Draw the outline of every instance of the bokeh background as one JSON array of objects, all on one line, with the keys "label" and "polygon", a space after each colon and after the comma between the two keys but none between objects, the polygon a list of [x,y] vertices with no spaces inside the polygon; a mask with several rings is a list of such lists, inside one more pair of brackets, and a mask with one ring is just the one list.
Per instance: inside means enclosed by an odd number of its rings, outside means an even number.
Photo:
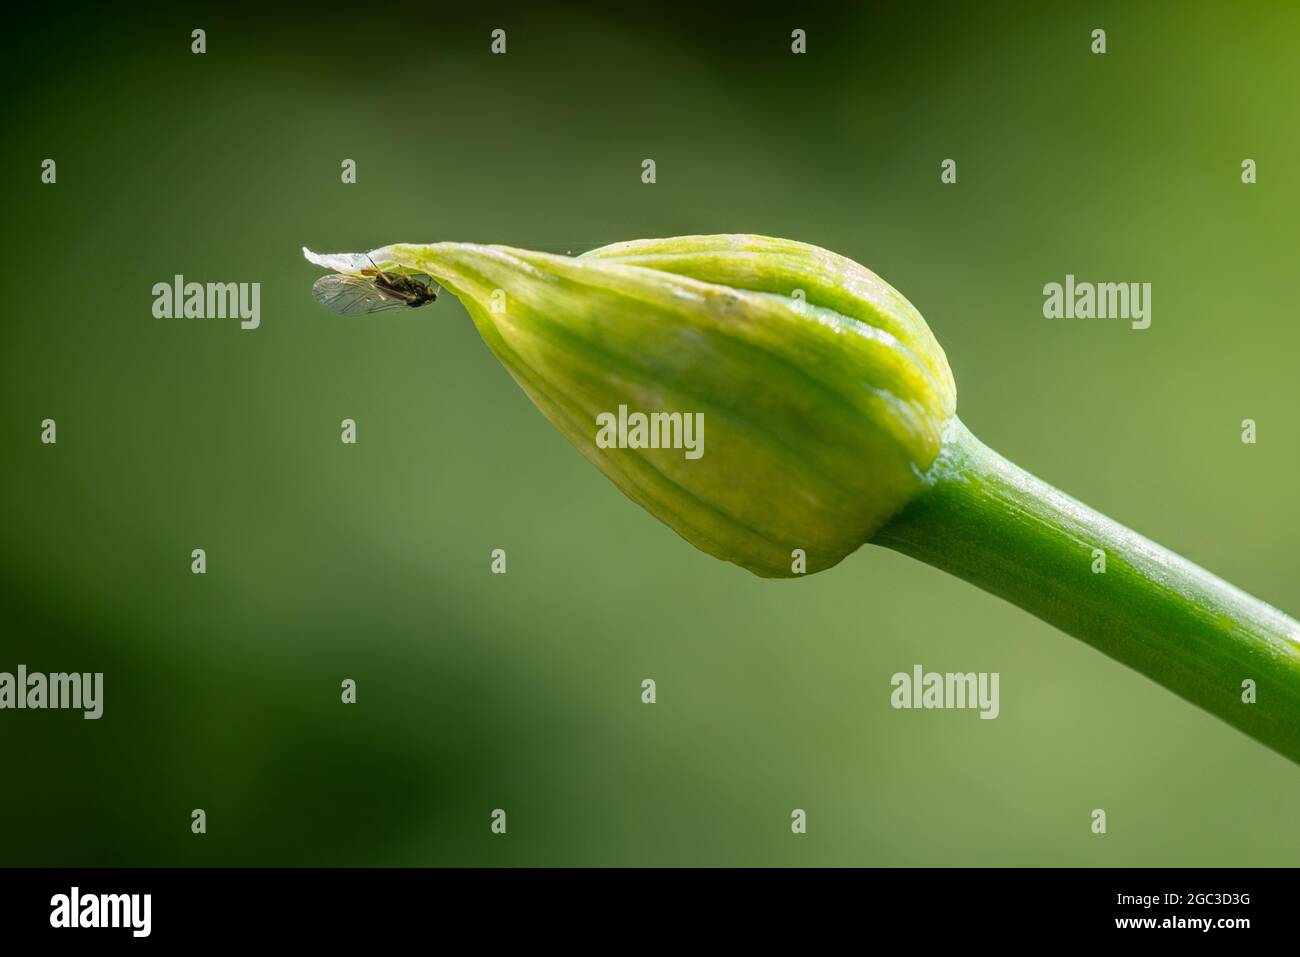
[{"label": "bokeh background", "polygon": [[[576,252],[614,240],[701,232],[751,231],[815,242],[864,262],[913,299],[950,354],[963,420],[1011,459],[1282,608],[1300,613],[1296,243],[1300,230],[1300,8],[1281,4],[908,5],[732,11],[635,5],[627,11],[429,4],[289,10],[211,4],[186,11],[17,10],[2,37],[8,91],[3,140],[5,288],[0,317],[0,669],[104,671],[106,716],[94,723],[75,712],[0,712],[0,864],[227,865],[1284,865],[1298,863],[1300,769],[1097,652],[961,582],[874,546],[810,579],[771,583],[698,553],[622,496],[550,427],[490,355],[453,297],[411,315],[347,321],[317,307],[300,247],[355,251],[395,241],[476,240]],[[1153,283],[1153,327],[1042,319],[1042,286],[1065,276]],[[889,677],[913,666],[1001,673],[1001,716],[891,710]],[[178,272],[193,280],[262,282],[262,327],[153,319],[151,286]],[[508,575],[488,574],[494,547],[508,549]],[[491,809],[508,810],[509,834],[489,834]],[[339,443],[342,418],[358,420],[359,445]],[[58,446],[38,442],[44,417],[58,420]],[[1242,418],[1258,420],[1258,445],[1240,443]],[[958,184],[940,185],[939,163],[957,159]],[[508,54],[488,53],[494,27],[507,29]],[[658,704],[640,704],[642,678],[657,679]],[[190,809],[207,811],[208,834],[190,834]],[[58,160],[57,185],[39,183],[43,158]],[[207,549],[208,574],[190,574],[193,547]],[[340,704],[340,681],[358,681],[359,703]],[[1258,185],[1239,182],[1244,157],[1258,161]],[[1107,29],[1108,53],[1090,54],[1092,28]],[[1088,829],[1094,807],[1110,815],[1104,838]],[[808,834],[789,833],[794,807],[808,811]],[[342,159],[358,161],[358,184],[340,184]],[[807,30],[808,54],[789,52],[793,28]],[[193,28],[207,30],[207,54],[189,53]],[[642,159],[657,160],[657,184],[640,183]]]}]

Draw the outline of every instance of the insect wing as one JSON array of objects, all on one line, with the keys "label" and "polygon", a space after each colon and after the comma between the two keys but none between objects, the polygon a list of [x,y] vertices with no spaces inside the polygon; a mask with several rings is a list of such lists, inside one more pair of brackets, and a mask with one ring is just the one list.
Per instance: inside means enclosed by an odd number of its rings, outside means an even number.
[{"label": "insect wing", "polygon": [[317,301],[342,315],[362,315],[404,307],[405,299],[377,287],[373,279],[354,275],[336,274],[319,278],[313,285],[313,296]]}]

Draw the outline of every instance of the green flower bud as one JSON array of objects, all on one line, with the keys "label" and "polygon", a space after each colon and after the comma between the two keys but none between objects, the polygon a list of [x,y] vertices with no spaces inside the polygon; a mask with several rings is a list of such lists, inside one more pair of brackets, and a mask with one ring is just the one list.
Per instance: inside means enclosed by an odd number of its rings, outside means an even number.
[{"label": "green flower bud", "polygon": [[[547,418],[621,490],[696,546],[764,577],[794,576],[796,548],[803,551],[809,573],[832,566],[866,542],[922,488],[955,410],[955,388],[945,355],[914,306],[881,279],[854,261],[808,244],[756,236],[716,235],[618,243],[573,258],[506,247],[453,243],[388,246],[364,256],[309,257],[344,272],[369,267],[430,276],[462,300],[486,343]],[[651,421],[638,435],[636,413]]]}]

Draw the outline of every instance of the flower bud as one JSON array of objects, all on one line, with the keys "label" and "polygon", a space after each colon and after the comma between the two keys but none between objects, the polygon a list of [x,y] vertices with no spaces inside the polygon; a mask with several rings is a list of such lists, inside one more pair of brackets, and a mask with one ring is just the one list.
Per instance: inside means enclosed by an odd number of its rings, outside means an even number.
[{"label": "flower bud", "polygon": [[696,546],[764,577],[787,577],[830,567],[865,543],[924,486],[924,475],[939,453],[946,423],[955,413],[955,388],[946,358],[921,316],[897,291],[859,264],[813,245],[757,236],[715,235],[618,243],[573,258],[506,247],[453,243],[388,246],[364,256],[308,257],[344,272],[367,266],[428,275],[461,299],[487,344],[548,419],[621,490]]}]

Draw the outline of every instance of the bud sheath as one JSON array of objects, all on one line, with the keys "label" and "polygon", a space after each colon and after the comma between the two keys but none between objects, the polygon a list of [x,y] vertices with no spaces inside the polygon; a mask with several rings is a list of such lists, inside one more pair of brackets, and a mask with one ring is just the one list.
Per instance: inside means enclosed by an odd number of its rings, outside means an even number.
[{"label": "bud sheath", "polygon": [[[723,235],[621,243],[573,258],[504,247],[453,243],[389,246],[371,254],[377,262],[429,274],[462,300],[487,344],[551,422],[622,491],[699,548],[763,576],[792,576],[794,550],[803,549],[809,573],[832,566],[861,545],[917,493],[942,444],[944,427],[955,411],[955,389],[945,356],[919,314],[897,291],[853,261],[810,245],[762,237]],[[637,413],[701,414],[708,442],[699,458],[686,457],[681,448],[601,447],[597,419],[622,407]]]}]

